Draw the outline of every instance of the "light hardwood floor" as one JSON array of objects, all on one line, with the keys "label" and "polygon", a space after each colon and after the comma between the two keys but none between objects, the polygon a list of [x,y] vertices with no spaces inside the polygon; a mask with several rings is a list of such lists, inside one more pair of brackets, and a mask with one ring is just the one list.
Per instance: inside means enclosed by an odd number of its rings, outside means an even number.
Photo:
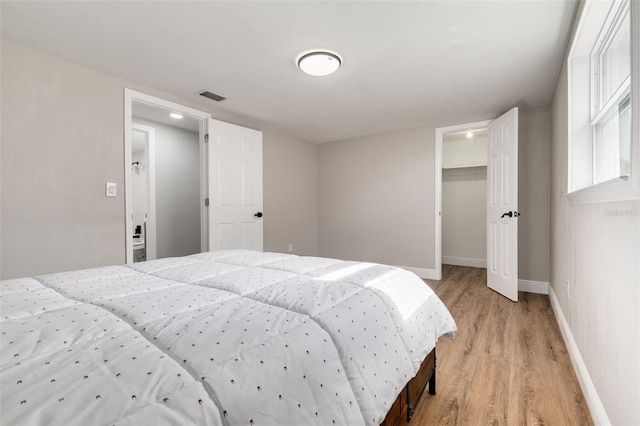
[{"label": "light hardwood floor", "polygon": [[441,338],[437,347],[437,396],[432,396],[425,392],[410,423],[415,426],[448,424],[455,425],[593,425],[592,421],[553,312],[548,296],[521,292],[517,304],[486,288],[486,269],[443,265],[443,279],[439,281],[427,281],[449,309],[457,323],[458,331],[455,339]]}]

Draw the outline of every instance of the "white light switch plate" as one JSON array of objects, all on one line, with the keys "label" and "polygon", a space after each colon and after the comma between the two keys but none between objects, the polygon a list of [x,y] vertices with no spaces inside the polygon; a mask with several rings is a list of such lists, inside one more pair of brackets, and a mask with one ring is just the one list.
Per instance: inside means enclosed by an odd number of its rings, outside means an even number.
[{"label": "white light switch plate", "polygon": [[105,196],[110,197],[116,197],[117,193],[117,184],[115,183],[110,182],[106,182],[105,191]]}]

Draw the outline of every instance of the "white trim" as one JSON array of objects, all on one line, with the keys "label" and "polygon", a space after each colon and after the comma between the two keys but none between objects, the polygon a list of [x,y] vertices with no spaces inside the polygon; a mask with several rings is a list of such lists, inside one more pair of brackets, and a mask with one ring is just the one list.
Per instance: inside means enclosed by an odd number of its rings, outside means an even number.
[{"label": "white trim", "polygon": [[441,279],[437,274],[435,269],[428,269],[412,267],[400,266],[396,266],[398,267],[409,271],[415,273],[419,277],[423,279],[439,280]]},{"label": "white trim", "polygon": [[486,269],[487,265],[486,259],[479,259],[458,257],[446,256],[442,256],[442,263],[450,265],[463,266],[471,267],[482,268]]},{"label": "white trim", "polygon": [[442,141],[445,128],[437,128],[435,135],[435,165],[434,169],[435,177],[435,207],[434,211],[435,231],[435,279],[440,281],[442,274],[442,241],[441,228],[442,224],[441,220],[442,216]]},{"label": "white trim", "polygon": [[132,122],[132,109],[133,95],[131,91],[125,88],[124,95],[124,161],[125,159],[124,167],[125,216],[125,263],[133,263],[133,246],[132,211],[131,180],[131,171],[130,166],[132,162],[131,148],[132,146],[131,136]]},{"label": "white trim", "polygon": [[202,201],[200,205],[201,239],[201,252],[205,252],[209,251],[209,221],[208,206],[206,206],[204,201],[206,198],[210,198],[209,183],[209,143],[205,143],[205,137],[208,137],[209,129],[209,121],[211,117],[208,118],[199,122],[199,141],[200,163],[200,195]]},{"label": "white trim", "polygon": [[634,184],[630,181],[629,177],[619,177],[574,191],[567,194],[567,198],[571,206],[572,205],[587,204],[622,201],[633,200],[638,198],[637,190],[634,188]]},{"label": "white trim", "polygon": [[486,128],[492,120],[485,120],[476,122],[454,125],[453,126],[441,127],[435,129],[435,165],[434,169],[435,177],[435,252],[435,262],[434,277],[429,279],[440,280],[442,271],[442,237],[441,226],[442,198],[442,144],[444,134],[467,130],[472,130],[480,128]]},{"label": "white trim", "polygon": [[549,290],[550,286],[548,282],[535,281],[519,279],[518,282],[518,291],[547,295],[549,294]]},{"label": "white trim", "polygon": [[575,371],[593,420],[596,425],[612,425],[595,387],[590,377],[589,373],[573,336],[571,330],[559,304],[559,302],[552,287],[550,287],[549,295],[552,308],[554,312],[562,334]]}]

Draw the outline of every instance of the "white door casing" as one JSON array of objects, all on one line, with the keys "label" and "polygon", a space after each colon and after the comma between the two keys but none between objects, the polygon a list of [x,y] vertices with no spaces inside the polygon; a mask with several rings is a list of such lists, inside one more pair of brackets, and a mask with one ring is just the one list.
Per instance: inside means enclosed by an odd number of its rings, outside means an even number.
[{"label": "white door casing", "polygon": [[209,119],[209,250],[240,249],[263,250],[263,225],[262,212],[263,204],[262,181],[262,132],[215,120]]},{"label": "white door casing", "polygon": [[518,108],[514,108],[492,122],[488,126],[489,131],[487,177],[487,275],[488,287],[514,301],[518,301],[518,142]]}]

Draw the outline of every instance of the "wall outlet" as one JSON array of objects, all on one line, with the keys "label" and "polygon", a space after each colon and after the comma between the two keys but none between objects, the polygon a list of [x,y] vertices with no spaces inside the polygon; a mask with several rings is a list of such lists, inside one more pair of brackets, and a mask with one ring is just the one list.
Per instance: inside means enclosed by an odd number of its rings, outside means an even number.
[{"label": "wall outlet", "polygon": [[293,251],[293,244],[291,243],[289,243],[288,249],[289,253],[292,253]]}]

